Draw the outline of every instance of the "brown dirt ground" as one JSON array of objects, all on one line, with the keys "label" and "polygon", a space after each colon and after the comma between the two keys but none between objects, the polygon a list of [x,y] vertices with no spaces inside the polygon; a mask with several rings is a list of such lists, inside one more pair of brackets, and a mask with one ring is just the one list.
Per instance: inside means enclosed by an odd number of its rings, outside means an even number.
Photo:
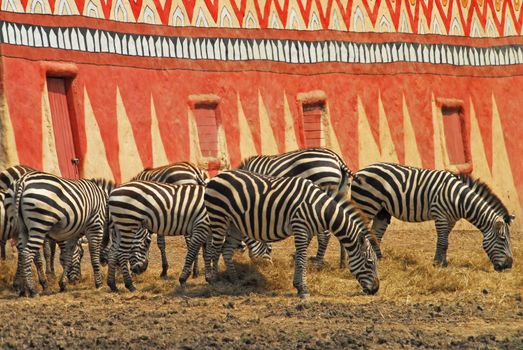
[{"label": "brown dirt ground", "polygon": [[[153,245],[151,262],[146,273],[134,279],[139,292],[131,293],[123,290],[123,284],[119,280],[120,293],[112,294],[106,286],[95,291],[88,259],[84,259],[84,274],[81,283],[69,287],[66,293],[58,293],[57,279],[50,279],[51,294],[34,298],[19,298],[10,288],[15,265],[12,251],[8,262],[0,262],[0,345],[5,349],[32,348],[158,348],[201,349],[205,348],[252,349],[278,348],[315,349],[395,349],[400,348],[455,349],[523,349],[523,268],[523,239],[521,233],[513,233],[514,266],[509,272],[498,273],[494,271],[481,247],[481,234],[477,232],[457,231],[452,233],[449,251],[449,268],[434,268],[431,263],[435,247],[435,232],[406,231],[388,231],[382,245],[385,257],[379,264],[381,287],[376,296],[363,295],[357,283],[348,271],[337,269],[338,243],[330,242],[326,267],[320,270],[309,267],[308,281],[312,296],[304,301],[296,297],[292,284],[292,239],[274,245],[274,265],[251,264],[246,254],[236,256],[242,283],[233,286],[225,280],[209,287],[202,277],[189,280],[186,291],[180,289],[177,280],[185,252],[183,238],[168,238],[168,254],[171,265],[167,282],[159,278],[160,266],[158,250]],[[315,242],[309,250],[315,253]]]}]

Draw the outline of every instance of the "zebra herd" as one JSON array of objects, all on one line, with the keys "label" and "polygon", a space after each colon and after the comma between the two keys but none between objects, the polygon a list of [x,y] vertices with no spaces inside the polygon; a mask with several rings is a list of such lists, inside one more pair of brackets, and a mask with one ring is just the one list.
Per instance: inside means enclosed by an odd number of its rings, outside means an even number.
[{"label": "zebra herd", "polygon": [[[229,277],[234,283],[237,279],[232,257],[234,249],[247,245],[250,256],[271,259],[272,244],[293,235],[296,251],[293,284],[301,298],[309,295],[305,276],[308,245],[315,234],[318,240],[317,264],[322,263],[331,233],[340,242],[340,267],[347,266],[366,294],[375,294],[379,288],[377,261],[382,257],[380,243],[392,217],[408,222],[435,221],[438,236],[434,263],[445,267],[449,233],[460,218],[467,219],[483,233],[483,247],[497,272],[513,266],[509,227],[514,217],[487,185],[466,175],[456,175],[446,171],[422,169],[389,163],[376,163],[353,173],[336,153],[324,148],[312,148],[271,156],[257,156],[244,160],[238,169],[223,172],[209,180],[204,172],[186,161],[158,168],[144,170],[129,182],[117,186],[111,181],[103,179],[65,179],[22,166],[15,166],[0,173],[0,238],[1,257],[5,260],[5,242],[10,239],[17,241],[18,257],[15,287],[21,295],[36,295],[31,265],[35,263],[39,281],[44,291],[48,288],[40,250],[45,246],[44,253],[57,243],[60,248],[60,261],[63,271],[59,281],[60,290],[65,290],[66,283],[78,280],[83,249],[79,239],[87,239],[96,288],[102,285],[101,265],[108,263],[107,284],[113,292],[117,290],[115,276],[117,269],[122,272],[126,288],[135,291],[131,274],[146,271],[152,234],[156,233],[162,260],[161,278],[167,276],[168,264],[165,249],[165,235],[182,235],[186,238],[187,252],[179,281],[184,287],[189,276],[198,274],[198,252],[203,249],[205,279],[211,283],[217,276],[219,256],[223,256]],[[47,272],[53,269],[54,258],[45,254]]]}]

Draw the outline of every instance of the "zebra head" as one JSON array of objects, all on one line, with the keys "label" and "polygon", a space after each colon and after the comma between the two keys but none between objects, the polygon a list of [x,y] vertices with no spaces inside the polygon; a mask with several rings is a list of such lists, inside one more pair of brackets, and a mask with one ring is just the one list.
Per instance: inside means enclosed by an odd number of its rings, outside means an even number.
[{"label": "zebra head", "polygon": [[354,250],[352,252],[352,257],[350,251],[348,251],[349,259],[349,270],[356,278],[363,289],[364,293],[372,295],[376,293],[379,289],[379,279],[377,269],[377,265],[378,259],[370,241],[370,240],[375,239],[374,236],[367,232],[367,228],[359,223],[355,225],[359,228]]},{"label": "zebra head", "polygon": [[485,233],[485,237],[483,243],[483,247],[488,255],[490,260],[494,266],[494,269],[499,272],[512,267],[513,261],[510,238],[510,225],[515,216],[513,215],[509,215],[505,217],[496,216],[492,225],[488,233]]},{"label": "zebra head", "polygon": [[82,245],[82,241],[80,238],[75,246],[74,246],[71,257],[71,262],[69,270],[67,274],[67,277],[70,283],[75,283],[79,281],[81,277],[81,261],[84,255],[84,251]]},{"label": "zebra head", "polygon": [[146,271],[148,266],[148,255],[149,249],[151,242],[151,235],[146,229],[140,229],[137,233],[131,249],[130,260],[130,267],[132,272],[136,274],[140,274]]}]

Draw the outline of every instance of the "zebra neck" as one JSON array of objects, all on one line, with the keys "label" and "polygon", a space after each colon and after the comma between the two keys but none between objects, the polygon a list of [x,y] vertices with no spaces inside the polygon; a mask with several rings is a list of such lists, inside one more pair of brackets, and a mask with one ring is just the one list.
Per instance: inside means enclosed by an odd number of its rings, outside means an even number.
[{"label": "zebra neck", "polygon": [[487,201],[470,189],[465,189],[458,200],[463,204],[463,213],[462,217],[468,221],[481,231],[484,234],[491,230],[497,214],[489,205]]}]

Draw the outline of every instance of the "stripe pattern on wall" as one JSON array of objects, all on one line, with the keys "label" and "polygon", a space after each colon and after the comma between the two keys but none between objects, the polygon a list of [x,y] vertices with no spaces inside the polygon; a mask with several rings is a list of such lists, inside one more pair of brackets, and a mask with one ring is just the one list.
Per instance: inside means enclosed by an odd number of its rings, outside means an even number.
[{"label": "stripe pattern on wall", "polygon": [[402,62],[413,62],[433,64],[446,64],[458,66],[498,66],[523,64],[523,45],[512,44],[481,47],[458,45],[406,42],[365,43],[335,40],[312,41],[283,39],[219,38],[147,35],[128,34],[104,30],[79,27],[53,27],[0,21],[0,43],[39,48],[51,48],[84,52],[108,53],[131,56],[201,60],[236,61],[269,61],[302,64],[329,62],[375,64]]}]

